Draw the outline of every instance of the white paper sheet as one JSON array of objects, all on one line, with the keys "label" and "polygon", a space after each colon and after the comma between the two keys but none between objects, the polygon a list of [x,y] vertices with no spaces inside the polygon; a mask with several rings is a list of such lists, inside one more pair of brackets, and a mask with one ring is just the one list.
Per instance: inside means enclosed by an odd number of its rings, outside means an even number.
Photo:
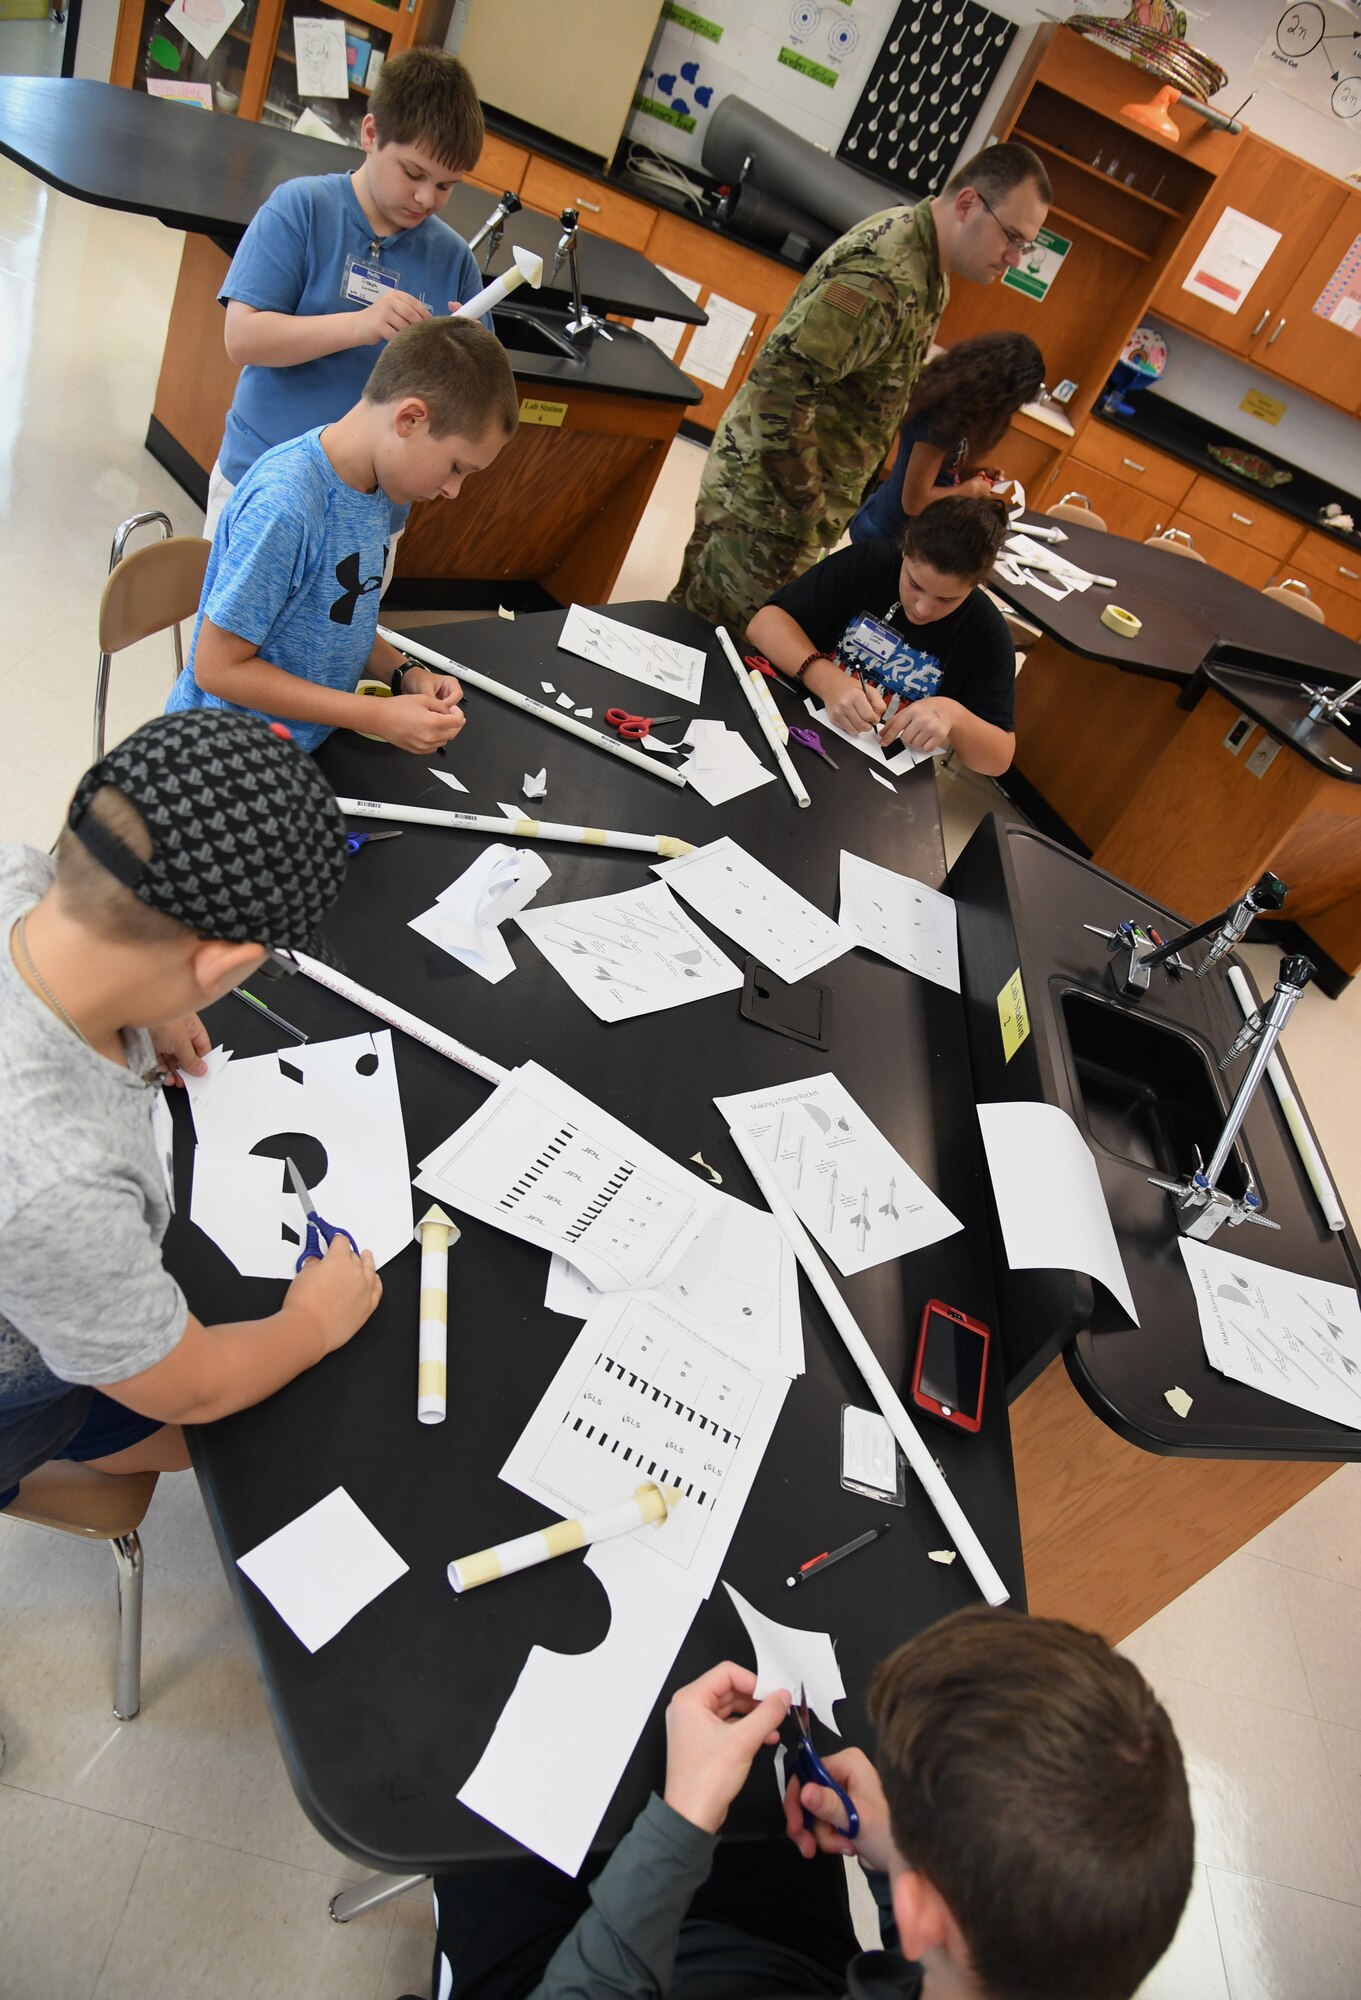
[{"label": "white paper sheet", "polygon": [[749,1132],[799,1217],[845,1276],[909,1253],[961,1230],[962,1225],[882,1134],[835,1076],[830,1073],[781,1086],[713,1099],[724,1120]]},{"label": "white paper sheet", "polygon": [[850,950],[850,941],[833,921],[727,836],[676,859],[653,866],[655,872],[703,916],[786,982],[793,983]]},{"label": "white paper sheet", "polygon": [[1225,207],[1182,284],[1182,289],[1234,316],[1281,241],[1281,233],[1232,207]]},{"label": "white paper sheet", "polygon": [[175,1206],[174,1163],[174,1124],[165,1089],[158,1089],[152,1095],[152,1123],[153,1139],[160,1165],[168,1204],[173,1213]]},{"label": "white paper sheet", "polygon": [[197,1077],[186,1071],[182,1072],[184,1088],[192,1111],[205,1105],[211,1096],[217,1077],[232,1057],[232,1050],[220,1045],[210,1049],[204,1059],[207,1074]]},{"label": "white paper sheet", "polygon": [[[673,1304],[738,1359],[760,1370],[796,1377],[805,1371],[796,1258],[773,1215],[727,1195],[716,1195],[717,1211],[670,1274],[648,1293],[630,1292],[627,1296],[650,1296]],[[601,1294],[564,1257],[552,1257],[544,1302],[547,1309],[581,1320],[589,1316]]]},{"label": "white paper sheet", "polygon": [[706,656],[702,650],[627,625],[598,612],[573,603],[569,610],[558,641],[559,648],[662,692],[669,702],[677,699],[696,705],[700,700]]},{"label": "white paper sheet", "polygon": [[756,1656],[756,1700],[782,1689],[788,1692],[797,1706],[802,1688],[809,1708],[833,1733],[841,1734],[835,1716],[835,1703],[846,1695],[832,1640],[826,1632],[805,1630],[777,1622],[755,1608],[727,1582],[723,1583],[746,1629]]},{"label": "white paper sheet", "polygon": [[451,772],[433,767],[427,767],[430,774],[455,792],[467,794],[467,787]]},{"label": "white paper sheet", "polygon": [[1212,1366],[1229,1377],[1319,1416],[1361,1430],[1361,1305],[1354,1289],[1260,1264],[1240,1254],[1244,1232],[1240,1230],[1234,1250],[1182,1236],[1177,1241],[1195,1293],[1205,1351]]},{"label": "white paper sheet", "polygon": [[960,991],[956,910],[951,898],[909,877],[842,850],[840,856],[840,890],[839,923],[860,945],[954,992]]},{"label": "white paper sheet", "polygon": [[311,1653],[335,1636],[362,1609],[408,1571],[409,1567],[342,1487],[337,1489],[238,1559],[238,1567],[255,1584]]},{"label": "white paper sheet", "polygon": [[242,10],[245,0],[202,0],[191,10],[183,0],[172,0],[165,13],[165,23],[185,39],[205,59],[211,56],[220,41]]},{"label": "white paper sheet", "polygon": [[699,1596],[712,1590],[790,1384],[788,1378],[747,1367],[679,1310],[654,1297],[602,1298],[586,1321],[501,1471],[502,1479],[565,1516],[579,1516],[613,1503],[633,1484],[648,1480],[681,1486],[682,1500],[666,1521],[636,1538],[654,1563],[672,1565],[688,1575]]},{"label": "white paper sheet", "polygon": [[616,1022],[742,988],[743,974],[693,921],[663,883],[651,883],[642,889],[519,913],[518,926],[577,995],[603,1021]]},{"label": "white paper sheet", "polygon": [[512,916],[517,916],[552,873],[547,864],[534,850],[516,849],[504,843],[493,843],[438,897],[434,906],[411,920],[408,926],[493,984],[514,972],[514,961],[498,927]]},{"label": "white paper sheet", "polygon": [[[680,340],[688,329],[687,323],[666,318],[635,320],[636,330],[646,335],[669,359],[674,361]],[[702,288],[701,283],[660,265],[655,267],[692,301],[697,300]]]},{"label": "white paper sheet", "polygon": [[725,387],[741,354],[743,346],[755,323],[755,314],[746,308],[712,292],[703,306],[709,323],[695,331],[686,352],[683,369],[693,378],[720,388]]},{"label": "white paper sheet", "polygon": [[887,753],[874,730],[854,734],[839,727],[812,698],[805,697],[805,706],[815,725],[858,750],[875,764],[895,773],[912,769],[919,763],[928,762],[934,753],[917,751],[905,745],[897,745]]},{"label": "white paper sheet", "polygon": [[216,1074],[209,1097],[191,1105],[197,1137],[191,1219],[222,1248],[243,1276],[292,1278],[306,1224],[281,1156],[259,1152],[263,1142],[305,1136],[319,1149],[323,1170],[294,1154],[323,1218],[346,1229],[383,1266],[411,1242],[413,1223],[406,1141],[390,1031],[287,1047],[271,1055],[230,1061]]},{"label": "white paper sheet", "polygon": [[339,17],[295,17],[293,23],[294,50],[297,64],[297,94],[303,98],[349,98],[349,79],[344,36],[345,24]]},{"label": "white paper sheet", "polygon": [[416,1185],[443,1203],[566,1258],[604,1292],[657,1284],[675,1267],[715,1211],[714,1191],[586,1098],[532,1061],[513,1072],[482,1107],[421,1163]]},{"label": "white paper sheet", "polygon": [[1012,1269],[1051,1268],[1081,1270],[1104,1284],[1137,1325],[1138,1319],[1094,1158],[1072,1118],[1062,1108],[1043,1103],[980,1103],[977,1108],[1008,1261]]},{"label": "white paper sheet", "polygon": [[712,806],[718,806],[774,780],[775,774],[766,768],[742,736],[719,721],[697,720],[690,724],[682,741],[694,746],[683,768],[686,783]]},{"label": "white paper sheet", "polygon": [[884,773],[871,767],[867,774],[871,779],[883,788],[889,790],[896,795],[897,787]]},{"label": "white paper sheet", "polygon": [[701,1595],[683,1571],[653,1563],[634,1535],[597,1543],[587,1551],[584,1567],[595,1575],[609,1597],[611,1620],[605,1639],[592,1651],[564,1656],[537,1644],[532,1650],[482,1756],[457,1796],[462,1804],[570,1876],[578,1873],[697,1610]]}]

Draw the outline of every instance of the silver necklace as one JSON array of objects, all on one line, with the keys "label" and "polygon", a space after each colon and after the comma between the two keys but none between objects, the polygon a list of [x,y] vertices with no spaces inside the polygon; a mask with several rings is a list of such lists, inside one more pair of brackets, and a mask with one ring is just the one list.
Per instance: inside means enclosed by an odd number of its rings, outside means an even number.
[{"label": "silver necklace", "polygon": [[[18,919],[15,932],[21,956],[29,974],[48,1006],[89,1049],[98,1054],[90,1040],[51,988],[34,963],[26,938],[26,917],[29,912],[25,911]],[[160,1070],[154,1069],[138,1078],[145,1088],[154,1088],[160,1080]]]}]

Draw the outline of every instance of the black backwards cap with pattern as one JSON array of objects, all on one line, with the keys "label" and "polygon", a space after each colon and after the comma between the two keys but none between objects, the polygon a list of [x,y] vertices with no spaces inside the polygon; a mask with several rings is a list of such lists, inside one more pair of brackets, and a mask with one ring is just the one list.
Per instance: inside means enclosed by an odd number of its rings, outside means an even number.
[{"label": "black backwards cap with pattern", "polygon": [[[87,771],[77,787],[68,812],[68,827],[89,853],[144,904],[209,940],[259,943],[273,950],[299,950],[334,961],[319,935],[320,922],[340,893],[346,870],[345,824],[335,798],[310,757],[295,747],[284,727],[238,713],[199,710],[163,715],[140,728]],[[113,786],[134,804],[146,824],[153,851],[144,861],[88,810],[93,796],[104,786]]]}]

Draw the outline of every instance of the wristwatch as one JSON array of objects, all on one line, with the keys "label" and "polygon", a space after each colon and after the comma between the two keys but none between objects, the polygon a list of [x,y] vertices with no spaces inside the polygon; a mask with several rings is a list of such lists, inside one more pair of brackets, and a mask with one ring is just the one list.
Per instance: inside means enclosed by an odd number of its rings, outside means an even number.
[{"label": "wristwatch", "polygon": [[405,676],[412,669],[422,664],[406,655],[394,670],[391,679],[391,687],[393,695],[400,695],[403,691]]},{"label": "wristwatch", "polygon": [[825,660],[832,664],[836,663],[834,655],[823,650],[815,650],[809,654],[793,672],[791,678],[797,682],[802,682],[808,669],[818,660]]}]

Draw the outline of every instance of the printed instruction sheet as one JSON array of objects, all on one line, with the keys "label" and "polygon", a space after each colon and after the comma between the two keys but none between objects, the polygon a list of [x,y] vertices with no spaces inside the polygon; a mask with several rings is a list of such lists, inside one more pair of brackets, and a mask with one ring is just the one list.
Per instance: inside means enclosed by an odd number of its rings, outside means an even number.
[{"label": "printed instruction sheet", "polygon": [[654,882],[634,891],[520,912],[518,926],[571,989],[601,1020],[612,1023],[742,988],[743,973],[708,937],[662,882]]},{"label": "printed instruction sheet", "polygon": [[845,1276],[867,1269],[952,1235],[963,1226],[882,1134],[835,1076],[830,1073],[765,1090],[713,1099],[726,1121],[749,1132],[801,1221]]},{"label": "printed instruction sheet", "polygon": [[1182,1235],[1177,1242],[1195,1294],[1205,1352],[1212,1366],[1227,1376],[1331,1421],[1361,1430],[1361,1305],[1354,1289],[1267,1266],[1244,1257],[1239,1249],[1226,1249]]},{"label": "printed instruction sheet", "polygon": [[787,983],[793,983],[848,951],[852,942],[837,924],[727,836],[674,860],[653,865],[654,872],[704,917]]},{"label": "printed instruction sheet", "polygon": [[704,651],[616,621],[600,612],[574,604],[569,609],[558,643],[560,648],[655,689],[667,699],[699,704],[705,665]]},{"label": "printed instruction sheet", "polygon": [[839,923],[859,944],[898,965],[952,991],[960,991],[956,912],[952,898],[912,878],[842,850],[840,857]]}]

